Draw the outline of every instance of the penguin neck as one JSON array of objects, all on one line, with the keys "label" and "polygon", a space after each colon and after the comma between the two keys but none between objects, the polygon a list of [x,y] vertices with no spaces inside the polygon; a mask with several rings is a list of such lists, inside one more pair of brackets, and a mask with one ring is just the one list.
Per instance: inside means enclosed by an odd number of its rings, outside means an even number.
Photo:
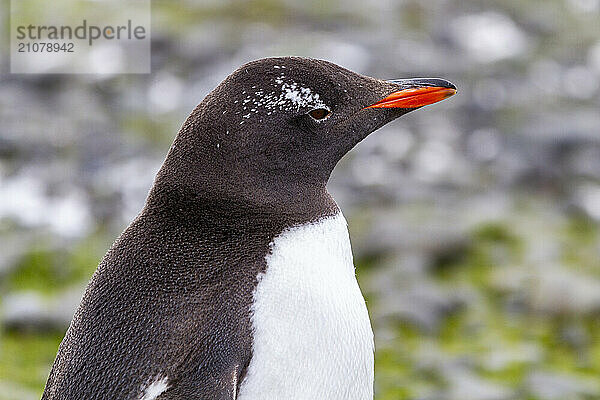
[{"label": "penguin neck", "polygon": [[323,217],[337,214],[339,208],[327,190],[325,184],[315,184],[283,176],[263,174],[253,175],[242,172],[238,174],[224,166],[205,165],[199,164],[192,168],[187,164],[172,163],[167,160],[159,173],[149,194],[145,208],[145,212],[154,211],[183,214],[189,219],[209,213],[221,213],[225,216],[232,215],[250,219],[265,218],[289,219],[288,225],[315,221]]},{"label": "penguin neck", "polygon": [[156,210],[185,213],[191,217],[205,213],[207,209],[226,210],[237,215],[285,215],[295,223],[311,222],[322,217],[336,214],[340,210],[326,188],[328,176],[325,168],[316,171],[290,166],[289,158],[282,154],[280,159],[265,156],[264,152],[250,150],[231,138],[226,143],[221,135],[223,128],[209,118],[218,114],[206,112],[206,99],[190,115],[181,128],[156,178],[147,200],[145,211]]}]

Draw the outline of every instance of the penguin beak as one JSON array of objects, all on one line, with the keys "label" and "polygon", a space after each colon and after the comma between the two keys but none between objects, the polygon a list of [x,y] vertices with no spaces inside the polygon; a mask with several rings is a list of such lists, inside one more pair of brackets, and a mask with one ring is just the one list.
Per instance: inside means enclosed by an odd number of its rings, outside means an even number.
[{"label": "penguin beak", "polygon": [[455,85],[448,81],[436,78],[416,78],[414,79],[391,80],[386,82],[402,85],[403,89],[392,93],[375,103],[364,108],[417,108],[435,103],[454,95],[457,91]]}]

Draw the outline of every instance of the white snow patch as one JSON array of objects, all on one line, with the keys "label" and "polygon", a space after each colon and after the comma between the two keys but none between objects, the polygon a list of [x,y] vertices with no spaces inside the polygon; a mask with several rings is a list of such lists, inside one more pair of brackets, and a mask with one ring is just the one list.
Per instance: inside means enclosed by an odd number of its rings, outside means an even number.
[{"label": "white snow patch", "polygon": [[496,12],[485,12],[483,13],[466,15],[456,18],[451,24],[451,35],[454,41],[466,51],[471,58],[483,63],[489,63],[517,57],[525,54],[529,48],[529,39],[524,31],[507,15]]},{"label": "white snow patch", "polygon": [[77,187],[71,187],[59,196],[51,196],[47,195],[43,179],[31,172],[25,172],[11,178],[4,179],[0,175],[0,219],[4,217],[12,218],[27,226],[47,226],[54,232],[67,237],[80,237],[86,234],[91,227],[91,216],[85,193]]},{"label": "white snow patch", "polygon": [[[286,82],[284,79],[286,75],[282,74],[275,78],[275,83],[280,86],[280,91],[265,92],[262,88],[255,91],[253,97],[250,93],[243,101],[243,110],[249,110],[253,113],[258,113],[262,109],[268,110],[267,115],[271,115],[274,110],[298,110],[305,107],[331,109],[321,101],[319,94],[314,92],[308,87],[301,86],[295,82]],[[245,118],[250,118],[251,112],[242,116]],[[285,68],[282,66],[274,66],[276,67]]]},{"label": "white snow patch", "polygon": [[173,75],[167,74],[163,74],[158,76],[149,89],[148,94],[151,104],[160,112],[168,112],[178,108],[182,101],[185,90],[185,86],[182,80]]}]

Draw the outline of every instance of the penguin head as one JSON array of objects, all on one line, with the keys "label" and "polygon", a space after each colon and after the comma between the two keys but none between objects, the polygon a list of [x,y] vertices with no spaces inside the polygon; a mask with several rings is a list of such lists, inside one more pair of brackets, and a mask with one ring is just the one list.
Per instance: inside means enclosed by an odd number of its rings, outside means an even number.
[{"label": "penguin head", "polygon": [[181,164],[178,173],[202,180],[206,185],[224,190],[226,186],[245,186],[252,190],[267,190],[271,186],[293,192],[296,188],[324,187],[335,165],[349,150],[375,130],[398,117],[423,106],[434,103],[454,94],[457,88],[449,82],[441,79],[406,79],[386,81],[361,75],[326,61],[294,57],[260,59],[242,66],[228,77],[200,103],[184,124],[166,160],[176,160]]}]

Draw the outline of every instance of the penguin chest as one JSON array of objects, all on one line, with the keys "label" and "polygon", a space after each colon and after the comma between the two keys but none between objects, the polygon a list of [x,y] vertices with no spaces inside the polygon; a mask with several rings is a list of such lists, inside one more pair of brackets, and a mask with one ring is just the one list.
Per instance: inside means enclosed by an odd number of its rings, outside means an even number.
[{"label": "penguin chest", "polygon": [[373,399],[373,335],[364,299],[356,281],[348,232],[345,220],[341,213],[335,216],[324,218],[314,223],[289,228],[272,241],[270,254],[266,257],[267,269],[259,278],[252,307],[253,341],[253,355],[237,398],[241,400],[280,399]]}]

